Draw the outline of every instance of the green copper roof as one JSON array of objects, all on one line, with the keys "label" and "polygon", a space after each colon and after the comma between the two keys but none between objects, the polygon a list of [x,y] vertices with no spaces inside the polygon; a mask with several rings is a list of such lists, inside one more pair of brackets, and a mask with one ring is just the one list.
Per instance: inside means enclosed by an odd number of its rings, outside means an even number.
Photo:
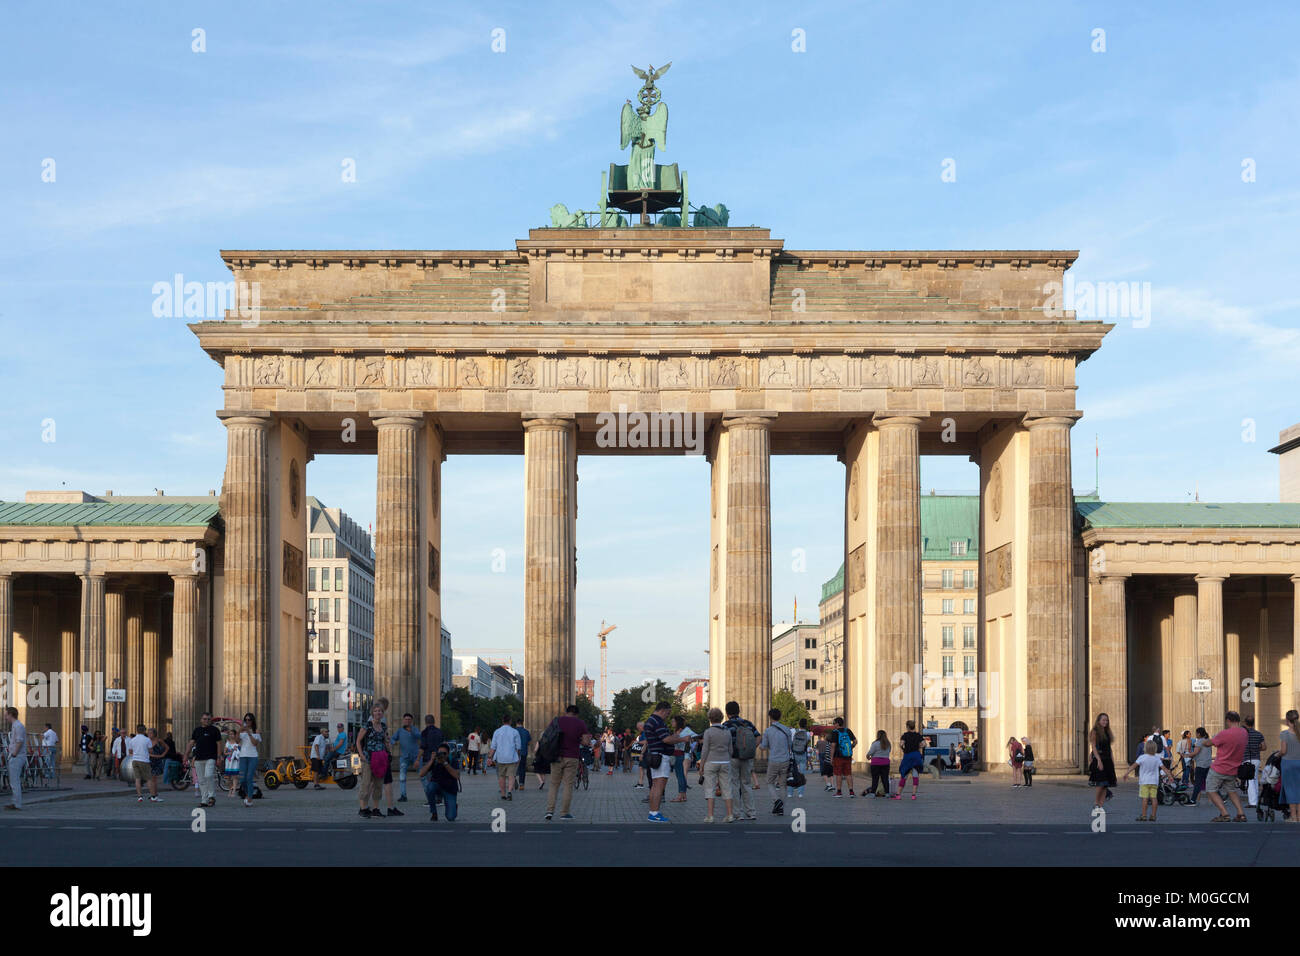
[{"label": "green copper roof", "polygon": [[1212,503],[1196,502],[1156,503],[1077,501],[1076,510],[1087,526],[1094,529],[1113,528],[1300,528],[1300,503]]},{"label": "green copper roof", "polygon": [[[978,495],[960,496],[921,495],[920,508],[923,561],[969,561],[977,558],[979,502]],[[964,554],[953,554],[951,544],[954,540],[965,543]]]},{"label": "green copper roof", "polygon": [[0,502],[0,526],[166,526],[205,527],[212,523],[220,511],[218,504],[213,501],[202,503],[115,503],[109,502],[51,503]]},{"label": "green copper roof", "polygon": [[842,563],[836,575],[822,585],[822,591],[821,602],[825,602],[829,598],[843,591],[844,587],[844,566]]}]

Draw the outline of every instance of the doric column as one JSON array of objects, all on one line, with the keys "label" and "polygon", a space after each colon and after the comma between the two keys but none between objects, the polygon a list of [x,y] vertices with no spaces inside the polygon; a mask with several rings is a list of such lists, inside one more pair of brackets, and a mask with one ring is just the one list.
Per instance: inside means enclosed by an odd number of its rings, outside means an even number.
[{"label": "doric column", "polygon": [[[78,574],[81,581],[80,646],[80,668],[89,685],[83,688],[83,695],[88,695],[100,686],[100,680],[107,675],[106,642],[106,577],[101,573]],[[104,703],[102,696],[97,700],[87,699],[83,696],[82,722],[92,731],[108,729],[104,726]]]},{"label": "doric column", "polygon": [[[1191,691],[1191,681],[1197,674],[1198,592],[1189,582],[1184,580],[1174,594],[1172,632],[1172,678],[1170,684],[1172,707],[1166,705],[1160,717],[1169,730],[1195,728],[1201,721],[1201,699]],[[1212,717],[1211,713],[1207,708],[1206,719]]]},{"label": "doric column", "polygon": [[200,639],[200,576],[196,573],[171,574],[173,585],[172,641],[172,669],[170,687],[169,711],[172,717],[173,733],[178,741],[185,740],[198,724],[199,715],[207,708],[207,702],[202,699],[203,649]]},{"label": "doric column", "polygon": [[1228,692],[1225,660],[1225,640],[1223,598],[1224,575],[1203,574],[1196,576],[1197,588],[1197,617],[1196,670],[1197,676],[1211,680],[1211,692],[1206,698],[1206,720],[1215,720],[1229,708],[1228,703],[1235,695]]},{"label": "doric column", "polygon": [[[76,590],[60,588],[56,600],[56,624],[60,638],[57,671],[69,676],[86,669],[80,665],[80,615],[83,587]],[[79,721],[83,714],[79,682],[75,689],[71,682],[57,681],[52,677],[50,686],[60,685],[54,722],[60,740],[61,754],[77,753],[80,737]]]},{"label": "doric column", "polygon": [[[873,420],[879,433],[878,506],[876,545],[875,708],[875,725],[857,730],[862,736],[884,728],[892,740],[900,740],[905,720],[913,719],[920,728],[923,703],[912,680],[914,668],[922,665],[921,612],[921,541],[919,491],[919,428],[922,416],[878,413]],[[894,700],[901,675],[908,692],[901,709]]]},{"label": "doric column", "polygon": [[576,498],[576,425],[571,415],[534,416],[523,420],[525,435],[525,725],[537,735],[573,700],[575,672]]},{"label": "doric column", "polygon": [[423,422],[422,412],[371,414],[378,429],[378,462],[375,593],[375,697],[390,700],[389,724],[396,729],[404,712],[419,713],[420,697],[419,655],[420,637],[420,560],[417,437]]},{"label": "doric column", "polygon": [[[105,609],[104,613],[105,629],[105,669],[104,686],[106,690],[110,688],[126,688],[126,618],[125,595],[122,590],[107,590],[105,594]],[[106,734],[111,733],[111,727],[122,718],[122,704],[106,703],[103,723]]]},{"label": "doric column", "polygon": [[270,722],[270,558],[268,450],[269,412],[218,412],[227,429],[228,448],[226,470],[222,490],[222,513],[225,521],[223,622],[224,632],[222,664],[224,709],[235,717],[251,710],[265,726]]},{"label": "doric column", "polygon": [[1290,579],[1293,584],[1293,636],[1291,654],[1291,707],[1300,711],[1300,575],[1294,575]]},{"label": "doric column", "polygon": [[1127,741],[1129,736],[1128,693],[1127,679],[1129,648],[1127,629],[1126,583],[1128,575],[1103,573],[1090,580],[1090,638],[1089,643],[1091,699],[1087,719],[1095,720],[1097,713],[1109,714],[1111,728],[1117,741]]},{"label": "doric column", "polygon": [[[13,575],[7,571],[0,571],[0,673],[13,675],[13,643],[14,621],[13,594]],[[0,701],[0,706],[15,705],[16,692],[10,680],[5,700]]]},{"label": "doric column", "polygon": [[161,735],[164,729],[161,725],[163,713],[162,684],[162,617],[161,596],[156,590],[150,589],[144,593],[144,608],[142,643],[142,720],[147,726],[156,728]]},{"label": "doric column", "polygon": [[1073,770],[1080,766],[1079,751],[1087,729],[1073,726],[1076,712],[1072,599],[1072,568],[1073,502],[1071,480],[1070,430],[1077,415],[1049,415],[1025,418],[1030,438],[1027,597],[1027,720],[1039,768]]},{"label": "doric column", "polygon": [[126,700],[122,715],[123,725],[133,733],[137,725],[144,721],[143,700],[144,685],[143,668],[144,593],[136,587],[126,593],[125,605],[126,609],[125,670],[123,685],[126,690]]},{"label": "doric column", "polygon": [[770,478],[770,429],[773,416],[739,413],[722,417],[722,426],[727,432],[728,452],[726,500],[725,623],[725,657],[727,697],[739,703],[741,714],[760,727],[766,724],[766,712],[771,706],[771,654],[772,618]]}]

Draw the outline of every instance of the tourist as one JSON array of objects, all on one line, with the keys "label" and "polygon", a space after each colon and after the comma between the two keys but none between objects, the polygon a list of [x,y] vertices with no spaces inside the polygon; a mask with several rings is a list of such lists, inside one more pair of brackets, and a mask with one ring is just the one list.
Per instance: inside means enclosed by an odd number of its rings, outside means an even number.
[{"label": "tourist", "polygon": [[[388,816],[401,816],[405,814],[401,811],[395,808],[393,792],[393,768],[395,761],[390,758],[382,782],[383,794]],[[381,723],[387,736],[389,733],[386,721],[386,715],[391,703],[386,697],[380,697],[375,702],[381,709],[382,714]],[[395,741],[390,735],[388,739],[390,748],[395,746]]]},{"label": "tourist", "polygon": [[1197,727],[1193,746],[1194,786],[1189,805],[1196,807],[1200,793],[1205,792],[1212,761],[1212,749],[1208,733],[1203,727]]},{"label": "tourist", "polygon": [[500,798],[507,801],[511,800],[518,763],[521,741],[518,733],[511,724],[510,714],[503,714],[502,723],[494,733],[491,742],[489,757],[496,765]]},{"label": "tourist", "polygon": [[131,759],[129,741],[131,736],[126,728],[115,729],[116,736],[112,748],[114,768],[114,775],[130,786],[133,782],[133,777],[130,768]]},{"label": "tourist", "polygon": [[751,722],[741,716],[738,701],[728,701],[725,706],[727,718],[724,724],[732,738],[731,759],[731,782],[737,815],[748,820],[756,820],[752,791],[749,786],[758,740],[757,730]]},{"label": "tourist", "polygon": [[419,756],[421,739],[419,734],[414,728],[414,716],[406,712],[402,719],[402,724],[394,734],[394,741],[398,748],[399,784],[398,802],[407,802],[407,779],[408,771],[419,766]]},{"label": "tourist", "polygon": [[832,762],[835,781],[835,797],[842,797],[843,781],[847,779],[850,799],[855,797],[852,769],[852,751],[857,742],[856,738],[852,731],[846,727],[842,717],[836,717],[833,722],[833,726],[830,737],[833,746],[832,755]]},{"label": "tourist", "polygon": [[906,720],[905,725],[906,729],[900,740],[902,755],[899,768],[900,778],[897,791],[890,799],[901,800],[908,773],[912,775],[912,790],[911,799],[916,801],[920,774],[924,768],[923,750],[924,746],[924,736],[915,730],[915,720]]},{"label": "tourist", "polygon": [[1111,788],[1116,786],[1116,780],[1112,747],[1114,739],[1107,714],[1099,713],[1089,735],[1088,740],[1090,749],[1089,770],[1089,784],[1095,788],[1095,807],[1102,807],[1105,802],[1113,796]]},{"label": "tourist", "polygon": [[1023,747],[1015,737],[1011,737],[1007,743],[1008,763],[1011,769],[1012,789],[1020,788],[1023,783],[1022,775],[1023,763]]},{"label": "tourist", "polygon": [[4,809],[16,811],[22,809],[22,782],[27,762],[27,734],[24,726],[19,719],[19,713],[16,707],[6,706],[3,714],[9,727],[9,737],[7,751],[7,762],[8,778],[11,790],[12,800]]},{"label": "tourist", "polygon": [[731,732],[722,725],[723,712],[716,707],[709,710],[708,717],[710,724],[703,735],[699,760],[700,775],[698,782],[705,792],[706,810],[705,823],[714,823],[715,793],[723,793],[727,814],[723,822],[728,823],[734,822],[733,788],[730,781],[731,763]]},{"label": "tourist", "polygon": [[44,731],[41,740],[41,744],[45,749],[45,753],[51,757],[51,766],[57,758],[60,739],[58,734],[53,728],[51,723],[46,722]]},{"label": "tourist", "polygon": [[617,761],[617,739],[610,728],[606,728],[602,740],[602,748],[604,756],[604,764],[606,768],[606,775],[612,775]]},{"label": "tourist", "polygon": [[1288,726],[1280,734],[1280,773],[1282,790],[1288,802],[1290,812],[1289,823],[1300,823],[1300,713],[1293,709],[1286,712],[1285,719]]},{"label": "tourist", "polygon": [[158,735],[156,728],[149,728],[147,732],[150,739],[150,772],[155,793],[157,789],[157,777],[163,777],[163,783],[167,783],[166,770],[168,748],[165,740],[161,739]]},{"label": "tourist", "polygon": [[[792,752],[793,758],[797,763],[802,764],[803,771],[811,771],[811,735],[808,730],[808,721],[805,717],[798,720],[798,727],[794,731],[792,738]],[[798,797],[804,796],[801,787]]]},{"label": "tourist", "polygon": [[[438,749],[445,741],[445,736],[443,732],[437,725],[434,715],[426,714],[424,721],[424,727],[421,733],[419,767],[427,765],[429,761],[435,757]],[[450,745],[448,745],[448,757],[450,760]],[[424,784],[427,791],[427,779]]]},{"label": "tourist", "polygon": [[759,748],[767,751],[766,781],[773,800],[771,814],[781,816],[784,812],[784,803],[782,797],[786,790],[792,756],[792,744],[793,730],[780,721],[782,713],[780,709],[774,707],[768,711],[769,725],[764,731],[758,744]]},{"label": "tourist", "polygon": [[336,759],[348,752],[348,736],[344,723],[341,722],[336,724],[336,734],[330,746],[329,751],[326,756],[326,763],[327,767],[333,767]]},{"label": "tourist", "polygon": [[[437,803],[440,798],[444,804],[446,819],[450,822],[456,821],[458,810],[458,796],[460,771],[451,764],[449,744],[440,741],[419,770],[419,776],[422,778],[430,812],[430,820],[435,823],[438,819]],[[425,720],[432,720],[431,714]]]},{"label": "tourist", "polygon": [[671,701],[658,701],[650,716],[645,720],[643,730],[646,740],[645,766],[650,782],[648,798],[649,810],[647,822],[662,823],[670,822],[660,811],[661,802],[666,788],[668,778],[672,771],[672,760],[675,745],[683,739],[680,735],[672,733],[668,725],[668,718],[671,712]]},{"label": "tourist", "polygon": [[1032,787],[1032,780],[1034,773],[1034,753],[1028,737],[1021,737],[1022,751],[1022,762],[1021,771],[1024,782],[1024,786],[1028,788]]},{"label": "tourist", "polygon": [[472,730],[467,739],[467,744],[466,748],[469,762],[469,771],[471,775],[477,775],[479,769],[480,751],[482,739],[480,729],[476,727]]},{"label": "tourist", "polygon": [[531,740],[531,733],[522,725],[520,719],[512,718],[511,723],[518,734],[520,739],[519,756],[515,789],[523,790],[526,783],[527,761]]},{"label": "tourist", "polygon": [[636,762],[638,769],[638,779],[633,789],[643,789],[647,786],[645,781],[646,761],[646,750],[645,746],[644,721],[638,721],[636,725],[637,734],[632,746],[632,755]]},{"label": "tourist", "polygon": [[1135,769],[1139,774],[1139,796],[1141,804],[1141,812],[1137,822],[1147,822],[1148,806],[1150,810],[1149,822],[1156,822],[1158,803],[1157,791],[1161,776],[1169,779],[1172,786],[1173,779],[1159,752],[1158,746],[1154,740],[1147,740],[1144,745],[1144,751],[1126,771],[1124,775],[1126,781]]},{"label": "tourist", "polygon": [[1265,743],[1265,736],[1255,728],[1255,717],[1248,716],[1243,720],[1247,735],[1247,743],[1245,751],[1244,762],[1251,764],[1254,769],[1247,783],[1247,805],[1252,808],[1257,807],[1259,784],[1259,772],[1261,765],[1261,750]]},{"label": "tourist", "polygon": [[880,729],[869,747],[867,756],[871,777],[870,789],[874,797],[887,797],[889,793],[889,779],[892,745],[885,730]]},{"label": "tourist", "polygon": [[322,782],[327,774],[325,763],[325,753],[328,746],[324,733],[324,728],[312,728],[314,735],[310,746],[309,757],[310,768],[313,776],[313,789],[320,790],[324,789]]},{"label": "tourist", "polygon": [[1173,744],[1170,729],[1162,729],[1159,734],[1160,755],[1164,766],[1166,770],[1172,770]]},{"label": "tourist", "polygon": [[816,749],[820,772],[824,782],[824,790],[829,793],[835,791],[832,754],[833,750],[832,744],[828,736],[822,735],[819,740]]},{"label": "tourist", "polygon": [[1177,751],[1180,761],[1180,778],[1185,789],[1193,786],[1195,773],[1194,772],[1193,754],[1195,747],[1191,730],[1184,730],[1177,744]]},{"label": "tourist", "polygon": [[93,752],[91,745],[94,739],[94,734],[91,733],[88,726],[83,724],[81,727],[81,732],[79,744],[79,752],[83,755],[82,758],[85,768],[85,774],[84,779],[92,779],[92,775]]},{"label": "tourist", "polygon": [[559,793],[563,790],[560,820],[573,820],[570,812],[581,746],[590,743],[590,732],[585,723],[578,715],[579,711],[574,703],[566,707],[564,714],[556,718],[559,734],[558,757],[553,766],[547,766],[551,777],[548,792],[548,801],[545,818],[548,822],[552,819]]},{"label": "tourist", "polygon": [[[1246,731],[1240,724],[1240,715],[1235,711],[1228,711],[1224,718],[1226,727],[1208,741],[1215,749],[1207,782],[1207,792],[1211,802],[1220,813],[1210,822],[1247,822],[1241,802],[1238,781],[1238,771],[1243,761],[1248,738]],[[1235,817],[1229,817],[1224,798],[1230,799],[1236,811]]]},{"label": "tourist", "polygon": [[205,711],[201,716],[199,727],[195,728],[191,736],[193,769],[196,784],[199,789],[199,805],[213,806],[215,802],[215,793],[218,767],[217,763],[221,741],[221,732],[212,722],[212,715]]},{"label": "tourist", "polygon": [[547,784],[547,779],[551,772],[551,762],[546,759],[540,749],[537,749],[533,756],[533,771],[537,779],[539,790],[545,789]]},{"label": "tourist", "polygon": [[383,709],[377,702],[371,709],[371,717],[358,734],[355,746],[362,759],[362,770],[360,786],[361,808],[358,815],[367,818],[379,818],[385,816],[380,806],[384,777],[391,759],[388,734],[382,718]]},{"label": "tourist", "polygon": [[135,733],[128,742],[131,772],[137,797],[137,803],[144,803],[144,786],[147,782],[151,802],[159,802],[156,779],[151,772],[150,761],[152,742],[145,724],[138,724]]},{"label": "tourist", "polygon": [[239,788],[238,783],[241,768],[240,761],[240,748],[238,727],[232,723],[226,734],[224,742],[223,765],[223,775],[228,778],[227,784],[228,794],[232,799],[236,797]]},{"label": "tourist", "polygon": [[91,775],[94,780],[99,780],[103,770],[105,751],[105,740],[103,731],[95,730],[90,746],[91,758]]},{"label": "tourist", "polygon": [[178,752],[172,732],[168,732],[163,741],[166,746],[164,758],[163,784],[170,785],[174,780],[178,779],[182,765],[182,755]]},{"label": "tourist", "polygon": [[247,807],[252,807],[251,801],[256,793],[256,777],[260,743],[263,737],[258,733],[255,716],[251,713],[246,713],[238,733],[239,749],[240,782],[244,791],[243,803]]},{"label": "tourist", "polygon": [[687,725],[684,716],[678,715],[673,717],[674,733],[678,737],[678,742],[674,744],[672,755],[672,770],[675,775],[679,794],[671,802],[687,802],[686,792],[688,788],[685,774],[686,774],[691,738],[695,736],[694,731]]}]

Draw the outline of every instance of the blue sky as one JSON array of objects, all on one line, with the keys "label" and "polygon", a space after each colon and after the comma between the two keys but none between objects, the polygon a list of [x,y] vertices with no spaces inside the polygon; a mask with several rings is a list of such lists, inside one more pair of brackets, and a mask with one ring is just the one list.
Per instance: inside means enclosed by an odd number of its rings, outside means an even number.
[{"label": "blue sky", "polygon": [[[1103,496],[1134,500],[1277,500],[1277,459],[1267,454],[1280,429],[1299,420],[1300,295],[1295,288],[1300,217],[1300,65],[1295,43],[1300,14],[1293,5],[1062,3],[615,3],[138,3],[9,3],[0,48],[0,328],[5,346],[0,356],[0,499],[16,499],[29,487],[200,494],[219,485],[225,460],[218,371],[180,320],[152,316],[155,281],[226,281],[219,248],[509,248],[557,202],[591,208],[602,168],[617,157],[616,113],[639,85],[627,65],[674,62],[659,84],[672,113],[666,158],[689,170],[693,201],[728,204],[734,224],[766,226],[790,248],[1079,248],[1075,281],[1150,283],[1150,325],[1123,319],[1079,374],[1082,421],[1074,431],[1076,489],[1092,489],[1094,435],[1100,443]],[[580,462],[578,665],[596,674],[598,621],[612,620],[611,685],[698,672],[707,666],[707,465],[701,460],[602,458]],[[444,610],[458,647],[522,647],[522,458],[451,458],[445,466]],[[779,458],[772,464],[775,616],[813,617],[821,584],[841,563],[843,467],[831,459]],[[373,520],[374,459],[318,458],[308,470],[309,491],[367,524]],[[925,459],[924,487],[974,489],[976,472],[965,460]],[[494,547],[508,552],[504,574],[490,570]],[[341,182],[343,160],[356,160],[357,182]],[[193,29],[205,30],[206,52],[192,52]],[[804,30],[807,52],[792,51],[792,31]],[[943,160],[955,161],[956,181],[941,181]],[[505,53],[491,50],[495,28],[505,30]],[[55,181],[41,181],[44,160],[54,159]],[[792,569],[794,549],[804,549],[807,570]],[[55,442],[41,441],[45,420],[55,421]],[[1105,30],[1105,52],[1093,52],[1095,29]]]}]

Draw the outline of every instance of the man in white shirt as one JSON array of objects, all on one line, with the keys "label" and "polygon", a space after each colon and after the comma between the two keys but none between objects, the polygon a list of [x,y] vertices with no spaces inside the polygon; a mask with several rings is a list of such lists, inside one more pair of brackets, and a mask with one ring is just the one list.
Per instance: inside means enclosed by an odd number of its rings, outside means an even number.
[{"label": "man in white shirt", "polygon": [[131,782],[129,736],[127,729],[116,730],[117,735],[113,741],[111,751],[116,764],[116,771],[119,779],[129,784]]},{"label": "man in white shirt", "polygon": [[311,744],[310,757],[310,762],[315,782],[313,788],[319,790],[324,789],[321,782],[327,774],[324,762],[325,752],[328,746],[322,729],[318,731]]},{"label": "man in white shirt", "polygon": [[136,734],[130,738],[128,744],[131,772],[137,794],[137,803],[143,803],[143,783],[148,783],[150,794],[150,802],[162,802],[157,794],[157,782],[150,769],[150,749],[152,742],[149,737],[145,725],[141,724],[136,727]]},{"label": "man in white shirt", "polygon": [[47,722],[41,740],[43,751],[42,755],[48,767],[52,770],[57,767],[59,754],[58,750],[59,736],[54,730],[51,723]]},{"label": "man in white shirt", "polygon": [[516,729],[511,725],[509,715],[503,715],[502,723],[492,737],[490,756],[497,766],[499,788],[502,800],[512,800],[513,781],[520,757],[521,739]]},{"label": "man in white shirt", "polygon": [[9,706],[4,709],[4,718],[9,727],[9,740],[7,752],[8,773],[13,801],[5,806],[6,810],[16,811],[22,809],[22,793],[21,784],[27,761],[27,734],[24,725],[19,721],[17,707]]}]

